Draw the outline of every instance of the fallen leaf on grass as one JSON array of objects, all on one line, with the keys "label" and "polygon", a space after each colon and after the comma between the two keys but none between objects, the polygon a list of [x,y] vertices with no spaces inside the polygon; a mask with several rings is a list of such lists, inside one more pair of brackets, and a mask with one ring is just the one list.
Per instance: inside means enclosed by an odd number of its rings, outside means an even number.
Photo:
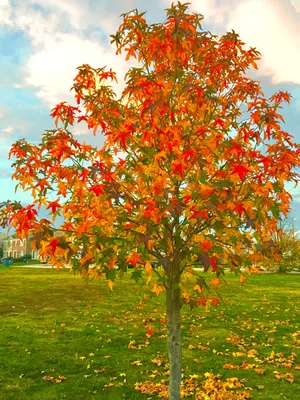
[{"label": "fallen leaf on grass", "polygon": [[133,365],[140,366],[142,365],[142,362],[139,360],[137,360],[130,363]]},{"label": "fallen leaf on grass", "polygon": [[44,381],[53,382],[54,381],[54,377],[50,376],[45,376],[42,378]]},{"label": "fallen leaf on grass", "polygon": [[294,381],[294,375],[291,373],[281,374],[277,371],[273,371],[274,375],[275,375],[276,379],[280,380],[281,379],[287,380],[288,382],[293,383]]},{"label": "fallen leaf on grass", "polygon": [[55,382],[58,383],[63,382],[61,381],[68,379],[64,376],[57,376],[59,377],[55,379]]},{"label": "fallen leaf on grass", "polygon": [[162,361],[158,359],[153,359],[151,360],[153,364],[160,366],[162,363]]},{"label": "fallen leaf on grass", "polygon": [[266,369],[259,368],[255,368],[254,370],[257,374],[262,375],[264,374],[265,370]]},{"label": "fallen leaf on grass", "polygon": [[47,382],[56,383],[61,383],[62,381],[68,379],[64,376],[59,376],[56,378],[55,378],[52,376],[44,376],[42,379]]},{"label": "fallen leaf on grass", "polygon": [[105,368],[101,368],[101,369],[94,370],[94,372],[98,374],[99,373],[105,372],[107,370]]},{"label": "fallen leaf on grass", "polygon": [[114,386],[114,384],[110,382],[110,383],[107,384],[103,386],[103,389],[106,389],[110,387]]},{"label": "fallen leaf on grass", "polygon": [[[224,381],[220,380],[221,376],[210,373],[204,373],[206,380],[201,383],[202,387],[199,384],[197,380],[200,376],[196,375],[191,375],[190,378],[183,380],[182,383],[180,392],[181,398],[190,397],[194,399],[201,400],[207,399],[214,400],[243,400],[248,399],[251,397],[250,393],[245,391],[245,389],[251,390],[251,388],[244,388],[243,380],[239,380],[238,378],[229,378]],[[159,398],[168,399],[168,391],[167,380],[165,379],[157,383],[149,381],[138,383],[135,384],[135,390],[139,391],[143,394],[150,395],[158,395]]]}]

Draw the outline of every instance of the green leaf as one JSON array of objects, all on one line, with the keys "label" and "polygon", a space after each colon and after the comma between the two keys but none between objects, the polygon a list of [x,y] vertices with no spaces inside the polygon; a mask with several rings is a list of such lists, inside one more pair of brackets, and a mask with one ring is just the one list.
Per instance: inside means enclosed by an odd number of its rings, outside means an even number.
[{"label": "green leaf", "polygon": [[272,213],[275,218],[279,218],[280,214],[280,211],[278,206],[274,205],[275,206],[271,206],[270,209]]},{"label": "green leaf", "polygon": [[232,236],[230,239],[230,241],[234,244],[236,244],[238,239],[237,236]]},{"label": "green leaf", "polygon": [[116,276],[116,271],[117,273],[116,269],[113,268],[113,269],[108,270],[106,273],[106,279],[109,280],[113,281],[114,283]]},{"label": "green leaf", "polygon": [[207,182],[207,177],[206,172],[202,170],[200,177],[200,182],[204,184]]},{"label": "green leaf", "polygon": [[281,190],[281,186],[279,182],[277,181],[273,183],[273,186],[274,190],[276,193],[280,191]]},{"label": "green leaf", "polygon": [[138,269],[134,269],[131,274],[131,279],[134,279],[137,283],[141,278],[142,280],[142,270]]},{"label": "green leaf", "polygon": [[196,283],[201,287],[199,288],[206,288],[208,287],[206,283],[206,280],[201,276],[200,275],[197,279]]}]

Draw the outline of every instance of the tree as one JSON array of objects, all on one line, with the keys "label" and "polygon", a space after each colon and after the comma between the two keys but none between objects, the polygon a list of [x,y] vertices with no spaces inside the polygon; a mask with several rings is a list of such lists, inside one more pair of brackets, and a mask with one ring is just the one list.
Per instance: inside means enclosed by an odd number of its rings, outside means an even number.
[{"label": "tree", "polygon": [[287,219],[283,219],[278,221],[277,230],[273,233],[272,237],[273,245],[273,250],[271,253],[269,248],[261,248],[265,253],[266,260],[262,263],[264,267],[269,270],[277,271],[281,273],[289,272],[295,270],[300,271],[300,242],[299,238],[295,237],[294,227],[289,223]]},{"label": "tree", "polygon": [[[251,273],[262,256],[256,248],[259,239],[270,246],[280,213],[287,214],[291,197],[283,185],[288,181],[298,182],[299,176],[293,168],[300,165],[299,147],[292,140],[292,136],[281,128],[282,117],[279,112],[282,102],[290,102],[289,93],[279,92],[266,99],[258,82],[246,76],[247,69],[255,67],[260,53],[254,48],[247,48],[234,31],[219,37],[203,30],[201,25],[202,15],[190,13],[187,4],[178,3],[168,9],[165,23],[150,25],[137,10],[122,15],[123,21],[112,41],[117,46],[117,53],[126,52],[126,59],[136,59],[139,66],[130,68],[126,75],[126,87],[118,99],[106,80],[116,81],[116,74],[110,69],[80,65],[73,84],[77,106],[62,102],[53,109],[51,115],[55,119],[56,129],[46,131],[38,145],[20,139],[11,147],[10,156],[15,158],[13,176],[21,189],[31,191],[34,203],[26,206],[10,201],[2,204],[2,223],[13,226],[20,237],[32,233],[43,257],[50,256],[54,266],[63,266],[62,257],[85,276],[106,276],[112,289],[116,277],[131,265],[134,279],[150,282],[154,293],[165,292],[168,330],[168,347],[170,366],[169,400],[179,399],[182,366],[181,347],[180,310],[184,303],[192,307],[219,303],[216,291],[225,271],[221,263],[238,273],[244,265]],[[67,127],[81,121],[95,132],[101,130],[106,139],[102,148],[77,141]],[[53,222],[58,214],[65,218],[59,229],[65,236],[56,237]],[[48,219],[38,219],[38,209],[41,205],[45,205],[50,214]],[[202,265],[205,272],[212,271],[215,276],[208,275],[206,279],[195,269],[195,265]],[[192,277],[192,290],[184,283],[187,276]],[[81,260],[77,255],[79,250],[83,252]]]}]

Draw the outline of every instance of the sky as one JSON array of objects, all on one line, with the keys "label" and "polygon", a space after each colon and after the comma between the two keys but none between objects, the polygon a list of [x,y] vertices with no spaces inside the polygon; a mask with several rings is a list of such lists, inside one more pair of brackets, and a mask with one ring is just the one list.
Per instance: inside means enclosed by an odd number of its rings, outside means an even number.
[{"label": "sky", "polygon": [[[0,0],[0,197],[0,201],[16,200],[28,203],[33,201],[28,192],[14,191],[16,182],[11,180],[12,169],[8,154],[10,147],[16,140],[24,138],[30,142],[39,142],[42,134],[47,129],[54,129],[54,122],[49,115],[53,106],[62,101],[74,102],[71,89],[78,65],[86,63],[95,68],[105,66],[112,67],[121,81],[131,64],[115,54],[115,48],[110,45],[109,35],[116,32],[121,22],[120,14],[136,8],[140,11],[147,11],[146,18],[149,23],[163,22],[165,18],[165,10],[172,2],[168,0],[122,0],[27,0]],[[294,96],[291,104],[282,110],[285,121],[284,129],[294,135],[296,143],[300,143],[300,0],[190,0],[192,10],[204,15],[204,27],[214,33],[221,34],[234,29],[247,45],[255,47],[262,53],[262,59],[258,64],[259,70],[253,78],[260,80],[264,92],[267,97],[277,90],[287,90]],[[294,221],[295,230],[300,230],[300,187],[287,186],[293,197],[292,209],[289,218]],[[89,142],[93,135],[80,123],[71,130],[78,140]],[[97,138],[99,146],[103,143],[103,136]]]}]

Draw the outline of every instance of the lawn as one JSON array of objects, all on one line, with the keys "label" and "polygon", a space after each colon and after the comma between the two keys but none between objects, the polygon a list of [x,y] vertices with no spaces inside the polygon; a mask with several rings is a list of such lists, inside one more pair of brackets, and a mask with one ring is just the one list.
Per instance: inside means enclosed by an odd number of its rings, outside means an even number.
[{"label": "lawn", "polygon": [[[142,394],[136,383],[148,382],[141,387],[158,390],[152,383],[167,379],[166,350],[166,329],[164,321],[164,297],[149,296],[146,302],[142,302],[143,290],[127,277],[112,292],[105,281],[93,281],[87,282],[67,271],[56,272],[52,270],[23,268],[0,267],[0,396],[1,400],[43,399],[47,400],[68,399],[100,399],[111,400],[158,399],[158,395]],[[220,291],[227,301],[207,312],[203,308],[191,310],[184,308],[182,313],[184,378],[189,388],[203,383],[207,399],[214,398],[212,393],[217,385],[221,394],[223,382],[232,387],[243,385],[239,390],[250,394],[252,399],[263,400],[300,399],[300,361],[296,354],[300,346],[300,275],[263,275],[250,277],[241,288],[238,278],[230,277]],[[248,397],[234,397],[235,389],[223,399],[246,398]],[[149,328],[155,330],[153,335],[146,334]]]},{"label": "lawn", "polygon": [[[26,263],[28,265],[33,265],[42,264],[42,261],[33,259],[28,259]],[[25,264],[24,261],[18,261],[13,263],[14,266],[23,266]]]},{"label": "lawn", "polygon": [[[13,262],[13,266],[23,266],[24,264],[31,265],[37,265],[42,264],[42,261],[33,259],[27,259],[25,263],[24,260],[20,261],[15,261]],[[0,262],[0,267],[4,265],[4,262],[2,262],[2,265]],[[26,259],[26,257],[23,258]]]}]

